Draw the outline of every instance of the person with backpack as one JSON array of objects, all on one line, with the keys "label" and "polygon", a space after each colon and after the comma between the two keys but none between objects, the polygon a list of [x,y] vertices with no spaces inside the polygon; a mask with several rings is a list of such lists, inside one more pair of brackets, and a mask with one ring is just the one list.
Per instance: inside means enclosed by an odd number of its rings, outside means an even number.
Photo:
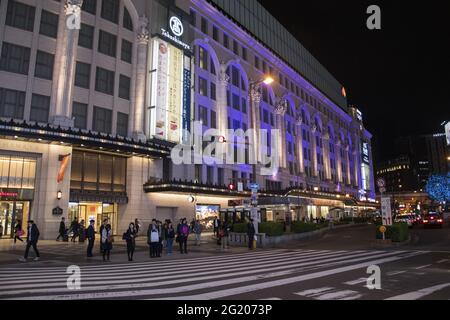
[{"label": "person with backpack", "polygon": [[39,230],[37,226],[32,219],[31,221],[28,221],[27,244],[25,252],[24,257],[20,258],[19,261],[24,262],[26,262],[28,257],[30,247],[32,247],[35,252],[36,256],[34,260],[35,261],[39,261],[40,259],[40,255],[37,246],[40,234]]},{"label": "person with backpack", "polygon": [[110,261],[110,252],[112,249],[112,244],[113,240],[111,226],[112,225],[108,224],[103,228],[101,235],[101,247],[103,251],[103,261]]},{"label": "person with backpack", "polygon": [[173,244],[175,236],[175,230],[172,224],[169,220],[167,228],[165,229],[167,245],[166,247],[166,251],[167,255],[171,255],[172,253]]},{"label": "person with backpack", "polygon": [[133,261],[133,257],[136,245],[135,239],[137,235],[137,232],[135,228],[135,224],[134,223],[130,223],[129,227],[125,233],[123,235],[123,240],[125,240],[126,241],[127,247],[128,261]]},{"label": "person with backpack", "polygon": [[180,253],[183,254],[187,254],[187,242],[189,234],[189,225],[187,224],[187,220],[184,218],[182,221],[181,225],[179,227],[178,233],[180,249]]},{"label": "person with backpack", "polygon": [[150,258],[154,258],[157,257],[158,248],[160,239],[159,232],[156,224],[156,220],[153,220],[152,224],[149,226],[148,233],[148,242],[150,249]]},{"label": "person with backpack", "polygon": [[252,219],[251,218],[249,222],[247,225],[248,244],[249,251],[253,249],[253,243],[255,235],[256,231],[255,233],[254,220]]},{"label": "person with backpack", "polygon": [[86,230],[86,237],[88,240],[87,253],[87,257],[93,257],[93,253],[92,252],[94,245],[95,237],[95,233],[94,226],[95,222],[94,220],[90,220],[90,224],[88,228]]}]

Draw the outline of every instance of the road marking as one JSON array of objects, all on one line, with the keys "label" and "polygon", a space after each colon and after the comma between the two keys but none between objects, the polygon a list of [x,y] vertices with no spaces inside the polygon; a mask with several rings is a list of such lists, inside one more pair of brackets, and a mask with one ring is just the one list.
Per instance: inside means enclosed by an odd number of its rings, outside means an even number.
[{"label": "road marking", "polygon": [[[350,259],[346,257],[321,259],[317,261],[308,262],[296,261],[284,266],[278,266],[279,262],[273,261],[267,264],[267,268],[256,270],[251,269],[244,271],[227,273],[219,270],[220,275],[193,277],[184,271],[181,279],[172,279],[168,281],[155,282],[155,275],[151,273],[151,277],[139,280],[135,283],[128,281],[124,281],[119,285],[113,285],[107,284],[103,286],[82,287],[82,291],[95,291],[91,293],[81,293],[68,292],[67,288],[28,289],[19,291],[13,291],[9,290],[2,292],[2,295],[11,295],[24,294],[21,296],[10,299],[31,299],[27,295],[32,295],[32,299],[56,299],[60,300],[67,299],[94,299],[128,297],[146,297],[158,295],[173,294],[198,290],[213,289],[221,286],[240,285],[240,287],[185,297],[169,297],[164,299],[186,300],[197,299],[213,299],[217,296],[221,297],[273,287],[316,278],[366,267],[370,265],[400,260],[418,255],[418,253],[411,253],[400,255],[396,252],[379,254]],[[254,275],[255,272],[271,272],[273,277],[279,277],[290,274],[292,270],[304,266],[310,266],[326,262],[334,261],[342,259],[342,263],[353,263],[359,261],[367,261],[362,263],[345,267],[294,277],[279,279],[248,286],[243,286],[244,282],[257,281],[260,275]],[[36,296],[36,293],[50,294],[53,290],[54,294],[43,296]],[[275,270],[287,269],[292,268],[275,274]],[[196,283],[183,286],[175,286],[184,283]],[[148,289],[150,287],[162,287],[164,288]],[[238,277],[248,274],[252,276]],[[229,278],[222,280],[216,280],[219,278]],[[126,291],[111,291],[119,289]],[[180,266],[181,271],[185,266]],[[201,267],[198,271],[204,271]]]},{"label": "road marking", "polygon": [[273,297],[274,298],[269,298],[257,299],[263,301],[265,300],[268,301],[278,301],[282,300],[281,298]]},{"label": "road marking", "polygon": [[436,263],[440,264],[444,263],[448,261],[450,261],[449,259],[444,259],[439,261]]},{"label": "road marking", "polygon": [[427,288],[400,295],[385,299],[386,300],[417,300],[421,298],[429,295],[433,293],[441,290],[447,287],[450,287],[450,283],[446,283],[446,284],[437,285],[432,287]]},{"label": "road marking", "polygon": [[355,285],[361,283],[367,282],[367,279],[369,278],[361,278],[351,281],[346,282],[343,284],[350,285]]},{"label": "road marking", "polygon": [[324,288],[309,289],[304,291],[293,293],[296,295],[303,296],[307,297],[322,293],[328,291],[330,291],[334,289],[333,287],[322,287]]},{"label": "road marking", "polygon": [[339,291],[328,293],[326,293],[317,297],[315,297],[315,299],[320,300],[337,300],[348,299],[353,300],[358,298],[362,296],[358,293],[358,292],[350,290],[341,290],[343,291]]},{"label": "road marking", "polygon": [[389,276],[393,276],[405,273],[408,271],[393,271],[395,272],[390,272],[386,274]]},{"label": "road marking", "polygon": [[416,267],[415,270],[418,270],[426,268],[432,266],[432,264],[427,264],[429,265],[419,266],[421,267]]}]

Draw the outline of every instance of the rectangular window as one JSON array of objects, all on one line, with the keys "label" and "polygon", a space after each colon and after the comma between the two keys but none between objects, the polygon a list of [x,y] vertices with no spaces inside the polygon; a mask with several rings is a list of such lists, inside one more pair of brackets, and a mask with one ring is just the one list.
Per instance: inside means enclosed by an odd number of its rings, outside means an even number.
[{"label": "rectangular window", "polygon": [[94,27],[86,24],[81,23],[81,29],[79,30],[79,34],[78,45],[85,48],[92,49],[93,45]]},{"label": "rectangular window", "polygon": [[130,85],[131,79],[128,77],[124,75],[120,75],[119,86],[119,97],[126,100],[130,100]]},{"label": "rectangular window", "polygon": [[72,116],[74,119],[74,124],[75,128],[83,129],[87,129],[87,115],[88,105],[86,104],[81,103],[77,102],[73,102],[72,112]]},{"label": "rectangular window", "polygon": [[25,92],[0,88],[0,117],[18,119],[23,119],[24,112],[25,96]]},{"label": "rectangular window", "polygon": [[0,62],[0,70],[2,70],[26,75],[28,74],[30,55],[30,49],[28,48],[4,42],[2,48],[2,52]]},{"label": "rectangular window", "polygon": [[224,169],[222,168],[218,168],[218,184],[219,186],[223,186],[224,184]]},{"label": "rectangular window", "polygon": [[215,26],[213,26],[213,40],[216,40],[214,41],[219,42],[219,29]]},{"label": "rectangular window", "polygon": [[240,111],[240,99],[239,95],[233,94],[232,95],[232,107],[236,110]]},{"label": "rectangular window", "polygon": [[233,85],[239,88],[240,86],[240,74],[239,70],[235,67],[233,65],[232,70],[232,74],[231,78],[232,82]]},{"label": "rectangular window", "polygon": [[94,15],[96,14],[96,8],[97,0],[84,0],[82,4],[82,8],[81,9],[86,12],[90,13]]},{"label": "rectangular window", "polygon": [[123,27],[128,30],[133,31],[133,26],[132,19],[129,12],[126,8],[124,8],[123,21]]},{"label": "rectangular window", "polygon": [[208,21],[203,17],[201,17],[201,29],[202,33],[207,34],[208,34]]},{"label": "rectangular window", "polygon": [[17,28],[33,32],[35,14],[35,7],[30,6],[13,0],[9,0],[7,9],[6,18],[6,25]]},{"label": "rectangular window", "polygon": [[208,166],[207,167],[207,184],[212,185],[214,182],[214,167]]},{"label": "rectangular window", "polygon": [[267,123],[268,125],[269,123],[269,114],[267,110],[265,109],[263,109],[263,122]]},{"label": "rectangular window", "polygon": [[190,10],[190,24],[193,26],[197,25],[196,24],[196,11],[195,11],[191,9]]},{"label": "rectangular window", "polygon": [[223,46],[228,49],[229,47],[229,38],[227,34],[223,33]]},{"label": "rectangular window", "polygon": [[50,97],[36,94],[33,94],[31,103],[30,120],[33,121],[47,123],[48,121],[50,102]]},{"label": "rectangular window", "polygon": [[210,114],[211,120],[211,128],[216,129],[217,129],[217,115],[215,111],[211,110],[211,116]]},{"label": "rectangular window", "polygon": [[208,126],[208,110],[207,108],[203,106],[199,106],[199,120],[203,122],[201,123],[205,126]]},{"label": "rectangular window", "polygon": [[199,67],[204,70],[208,70],[208,53],[204,48],[200,46],[199,49]]},{"label": "rectangular window", "polygon": [[260,60],[258,56],[255,56],[254,62],[255,62],[254,64],[255,68],[259,70],[260,68]]},{"label": "rectangular window", "polygon": [[199,94],[203,96],[208,96],[208,87],[207,89],[208,84],[207,80],[201,77],[199,77]]},{"label": "rectangular window", "polygon": [[248,59],[247,48],[243,47],[242,48],[242,57],[244,61],[247,61]]},{"label": "rectangular window", "polygon": [[100,30],[99,36],[98,51],[101,53],[108,55],[112,57],[116,57],[116,51],[117,37],[114,35],[109,33],[102,30]]},{"label": "rectangular window", "polygon": [[117,24],[118,22],[119,8],[119,0],[102,0],[101,17],[112,22]]},{"label": "rectangular window", "polygon": [[241,98],[241,109],[242,113],[246,114],[247,112],[247,102],[246,98]]},{"label": "rectangular window", "polygon": [[236,130],[240,129],[241,125],[240,126],[240,121],[238,120],[233,120],[233,129]]},{"label": "rectangular window", "polygon": [[239,55],[239,45],[237,41],[235,40],[233,40],[233,52],[237,55]]},{"label": "rectangular window", "polygon": [[265,61],[263,59],[262,64],[262,69],[265,74],[267,71],[267,65]]},{"label": "rectangular window", "polygon": [[132,43],[124,39],[122,39],[121,54],[121,60],[125,62],[131,63],[132,61]]},{"label": "rectangular window", "polygon": [[84,88],[89,89],[90,85],[90,73],[91,65],[86,63],[84,63],[77,61],[76,66],[75,82],[75,86],[81,87]]},{"label": "rectangular window", "polygon": [[112,111],[107,109],[95,106],[94,105],[93,120],[93,124],[92,126],[93,130],[97,132],[101,132],[110,134],[111,132],[112,116]]},{"label": "rectangular window", "polygon": [[127,114],[119,112],[117,114],[117,135],[119,135],[125,137],[128,135],[128,114]]},{"label": "rectangular window", "polygon": [[45,35],[52,38],[56,38],[57,37],[58,27],[58,19],[59,21],[58,15],[52,13],[45,10],[42,10],[41,17],[40,30],[40,34]]},{"label": "rectangular window", "polygon": [[274,126],[274,116],[271,112],[270,117],[270,122],[271,126]]},{"label": "rectangular window", "polygon": [[54,55],[41,51],[38,50],[37,52],[35,70],[35,77],[51,80],[52,80],[53,74],[54,59]]},{"label": "rectangular window", "polygon": [[96,84],[95,89],[96,91],[111,95],[114,95],[114,81],[115,73],[112,71],[107,70],[99,67],[97,67],[96,72]]},{"label": "rectangular window", "polygon": [[215,83],[211,82],[210,85],[210,98],[215,101],[216,101],[216,87]]}]

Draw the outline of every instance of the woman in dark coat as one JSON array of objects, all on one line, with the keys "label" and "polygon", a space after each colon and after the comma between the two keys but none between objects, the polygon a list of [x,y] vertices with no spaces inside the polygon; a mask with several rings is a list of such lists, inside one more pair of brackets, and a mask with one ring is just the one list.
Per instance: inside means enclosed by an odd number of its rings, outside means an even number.
[{"label": "woman in dark coat", "polygon": [[22,220],[17,220],[17,222],[14,228],[14,243],[16,243],[16,240],[23,242],[23,238],[22,240],[21,237],[23,234],[22,226],[21,221]]},{"label": "woman in dark coat", "polygon": [[130,223],[128,230],[124,233],[123,237],[126,241],[127,247],[128,261],[133,261],[133,257],[136,245],[135,240],[137,233],[134,223]]}]

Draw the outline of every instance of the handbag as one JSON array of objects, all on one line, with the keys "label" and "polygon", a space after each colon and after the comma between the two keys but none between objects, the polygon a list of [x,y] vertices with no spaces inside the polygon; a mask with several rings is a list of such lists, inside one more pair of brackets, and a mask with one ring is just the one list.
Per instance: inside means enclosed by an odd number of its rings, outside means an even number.
[{"label": "handbag", "polygon": [[16,232],[16,236],[19,237],[23,236],[24,235],[24,231],[23,230],[19,230]]}]

